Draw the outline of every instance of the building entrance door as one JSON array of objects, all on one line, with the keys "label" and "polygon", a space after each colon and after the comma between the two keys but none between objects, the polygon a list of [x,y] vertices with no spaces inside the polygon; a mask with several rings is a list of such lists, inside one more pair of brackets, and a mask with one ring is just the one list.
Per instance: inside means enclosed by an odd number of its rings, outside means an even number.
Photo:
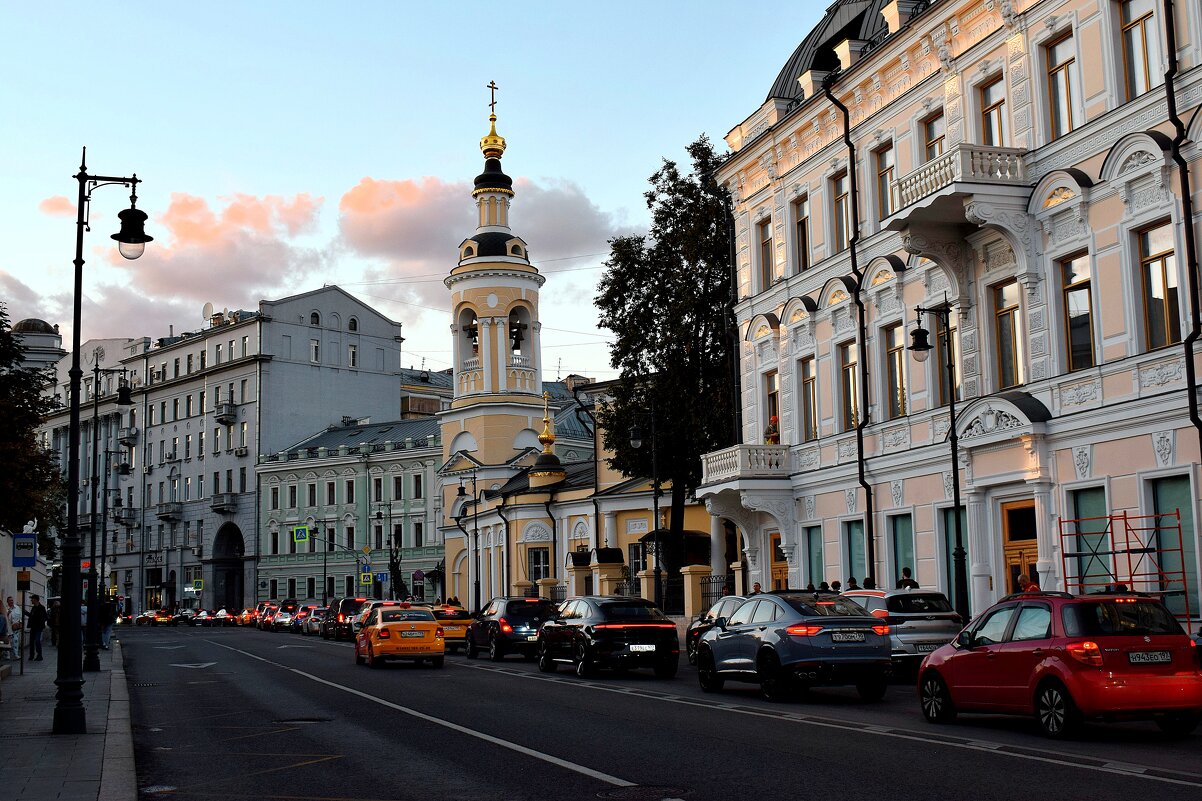
[{"label": "building entrance door", "polygon": [[771,589],[776,590],[787,589],[789,585],[788,572],[788,564],[781,546],[781,537],[778,532],[771,535],[772,552],[771,575]]},{"label": "building entrance door", "polygon": [[1034,499],[1003,503],[1001,508],[1004,560],[1006,572],[1006,592],[1017,592],[1022,590],[1017,578],[1025,573],[1032,581],[1038,581],[1037,564],[1038,555],[1037,538],[1037,530]]}]

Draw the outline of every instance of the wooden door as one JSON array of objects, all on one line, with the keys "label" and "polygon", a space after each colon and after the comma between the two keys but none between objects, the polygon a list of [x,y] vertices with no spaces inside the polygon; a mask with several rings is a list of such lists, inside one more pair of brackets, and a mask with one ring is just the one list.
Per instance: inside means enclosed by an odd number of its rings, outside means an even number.
[{"label": "wooden door", "polygon": [[1018,576],[1025,574],[1033,581],[1038,582],[1037,564],[1038,554],[1037,526],[1035,512],[1035,503],[1032,499],[1005,503],[1001,508],[1004,559],[1006,567],[1006,592],[1017,592],[1023,589],[1018,583]]}]

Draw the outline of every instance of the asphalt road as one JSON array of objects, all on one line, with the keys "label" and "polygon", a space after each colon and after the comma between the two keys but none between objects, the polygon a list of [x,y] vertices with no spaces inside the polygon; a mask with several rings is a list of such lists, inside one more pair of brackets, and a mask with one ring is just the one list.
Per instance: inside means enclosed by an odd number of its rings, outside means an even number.
[{"label": "asphalt road", "polygon": [[291,801],[369,801],[403,799],[718,799],[722,801],[808,798],[985,799],[1136,799],[1154,797],[1202,798],[1201,735],[1173,741],[1146,723],[1090,726],[1076,742],[1050,743],[1026,719],[966,716],[953,726],[935,727],[923,722],[911,686],[897,684],[882,703],[861,703],[852,689],[815,690],[802,702],[774,705],[760,700],[754,686],[729,684],[723,694],[704,695],[686,663],[675,680],[661,681],[642,671],[582,680],[567,672],[547,676],[516,656],[497,663],[449,655],[444,669],[398,663],[377,671],[355,665],[350,644],[246,629],[128,628],[120,631],[130,689],[138,780],[142,799],[287,799]]}]

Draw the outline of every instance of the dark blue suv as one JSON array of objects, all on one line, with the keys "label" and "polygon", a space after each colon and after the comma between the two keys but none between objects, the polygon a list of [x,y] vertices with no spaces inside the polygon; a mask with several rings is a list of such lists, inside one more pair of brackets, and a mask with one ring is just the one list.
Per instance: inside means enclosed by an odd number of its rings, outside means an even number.
[{"label": "dark blue suv", "polygon": [[700,687],[707,692],[720,691],[727,680],[758,683],[766,700],[779,701],[795,696],[812,686],[854,685],[864,700],[879,700],[885,695],[890,669],[891,645],[888,626],[853,601],[832,593],[815,593],[785,590],[753,596],[740,605],[729,619],[718,619],[698,644],[697,662]]}]

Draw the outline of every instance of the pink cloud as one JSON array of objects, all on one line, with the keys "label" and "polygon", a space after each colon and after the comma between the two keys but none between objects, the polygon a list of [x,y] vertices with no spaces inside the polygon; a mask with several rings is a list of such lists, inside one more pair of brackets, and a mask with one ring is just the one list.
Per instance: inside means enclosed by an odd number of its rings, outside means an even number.
[{"label": "pink cloud", "polygon": [[61,196],[53,196],[43,199],[39,204],[38,208],[42,213],[54,216],[74,216],[76,213],[75,203],[70,200],[67,197]]}]

